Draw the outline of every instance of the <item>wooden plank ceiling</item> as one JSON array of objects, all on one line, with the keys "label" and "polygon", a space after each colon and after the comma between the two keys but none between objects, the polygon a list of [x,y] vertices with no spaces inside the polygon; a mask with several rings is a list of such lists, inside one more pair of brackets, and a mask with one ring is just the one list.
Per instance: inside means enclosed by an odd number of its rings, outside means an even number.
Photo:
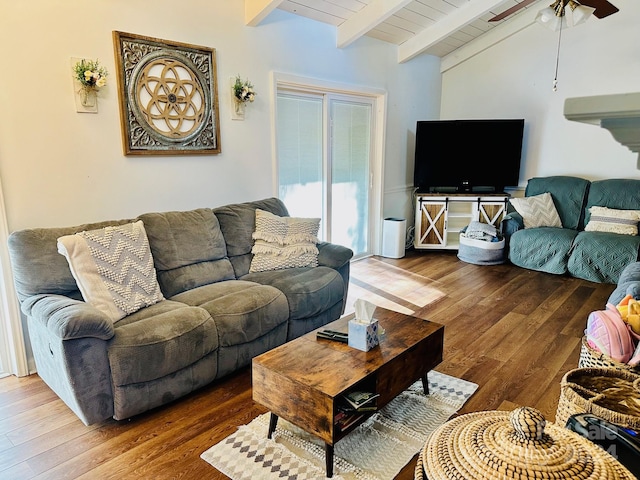
[{"label": "wooden plank ceiling", "polygon": [[[547,6],[549,0],[540,0],[533,2],[500,22],[488,22],[489,19],[525,0],[245,0],[245,21],[247,25],[256,26],[276,8],[321,22],[334,25],[336,29],[336,44],[338,48],[344,48],[364,35],[372,37],[398,46],[398,62],[404,62],[421,54],[428,54],[440,57],[450,57],[457,51],[472,44],[478,44],[471,51],[484,49],[491,32],[491,45],[532,23],[537,11]],[[504,28],[507,23],[518,24],[515,28]],[[517,23],[518,17],[527,19]]]}]

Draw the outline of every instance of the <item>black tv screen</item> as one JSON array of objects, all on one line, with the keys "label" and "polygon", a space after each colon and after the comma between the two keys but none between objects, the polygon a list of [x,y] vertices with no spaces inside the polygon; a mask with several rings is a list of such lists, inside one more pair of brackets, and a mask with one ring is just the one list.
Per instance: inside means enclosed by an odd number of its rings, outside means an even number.
[{"label": "black tv screen", "polygon": [[416,131],[414,185],[420,193],[452,192],[459,193],[484,192],[501,193],[505,187],[518,186],[524,127],[524,119],[488,119],[486,120],[454,120],[418,121]]}]

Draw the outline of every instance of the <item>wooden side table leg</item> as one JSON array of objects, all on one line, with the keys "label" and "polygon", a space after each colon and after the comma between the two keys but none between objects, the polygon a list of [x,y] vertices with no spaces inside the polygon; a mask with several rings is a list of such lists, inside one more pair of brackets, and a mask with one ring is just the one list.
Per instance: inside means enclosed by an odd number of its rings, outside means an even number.
[{"label": "wooden side table leg", "polygon": [[325,443],[325,452],[326,468],[326,472],[327,478],[331,478],[333,475],[333,465],[334,449],[333,445],[329,445],[328,443]]},{"label": "wooden side table leg", "polygon": [[276,428],[278,420],[278,416],[272,413],[271,412],[270,417],[268,433],[268,439],[272,439],[272,435]]},{"label": "wooden side table leg", "polygon": [[429,388],[428,377],[428,373],[425,373],[423,377],[422,376],[422,381],[424,393],[425,395],[429,395]]}]

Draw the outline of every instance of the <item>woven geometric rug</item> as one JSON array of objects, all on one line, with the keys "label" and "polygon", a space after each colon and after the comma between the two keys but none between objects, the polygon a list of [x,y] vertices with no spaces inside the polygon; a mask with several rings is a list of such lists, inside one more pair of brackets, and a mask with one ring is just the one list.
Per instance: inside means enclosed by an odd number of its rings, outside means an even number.
[{"label": "woven geometric rug", "polygon": [[[420,380],[334,445],[334,474],[332,478],[338,480],[392,480],[423,446],[429,434],[458,411],[476,390],[478,385],[431,370],[428,375],[430,395],[424,396]],[[237,480],[261,479],[266,480],[315,480],[325,478],[325,458],[324,443],[281,418],[271,440],[267,439],[269,413],[259,416],[247,425],[242,426],[233,434],[202,453],[201,458],[232,479]]]}]

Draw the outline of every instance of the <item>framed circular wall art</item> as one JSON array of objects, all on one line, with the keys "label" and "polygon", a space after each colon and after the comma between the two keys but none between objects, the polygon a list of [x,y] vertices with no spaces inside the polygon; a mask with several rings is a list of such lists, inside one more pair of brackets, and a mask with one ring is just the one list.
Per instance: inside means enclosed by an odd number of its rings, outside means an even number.
[{"label": "framed circular wall art", "polygon": [[124,153],[128,155],[163,155],[220,154],[220,138],[215,49],[114,31],[113,35],[117,68]]}]

